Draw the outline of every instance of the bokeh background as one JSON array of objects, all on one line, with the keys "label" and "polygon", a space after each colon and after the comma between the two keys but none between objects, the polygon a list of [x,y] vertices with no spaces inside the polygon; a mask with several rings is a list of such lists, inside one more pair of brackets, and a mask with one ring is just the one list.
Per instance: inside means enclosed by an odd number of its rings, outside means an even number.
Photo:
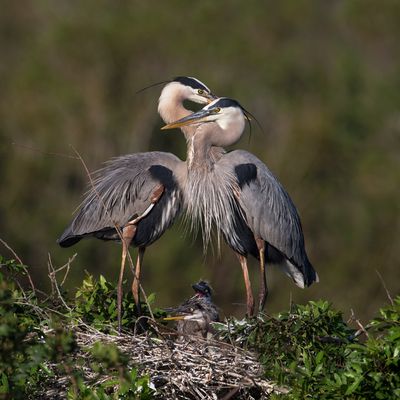
[{"label": "bokeh background", "polygon": [[[121,154],[152,150],[171,151],[185,159],[185,144],[181,134],[160,132],[161,121],[157,113],[157,102],[161,87],[156,87],[139,94],[135,92],[150,84],[180,75],[194,76],[204,81],[217,94],[236,98],[258,118],[265,132],[254,127],[251,138],[247,135],[234,147],[249,150],[262,159],[279,178],[291,195],[301,214],[309,256],[320,276],[320,283],[304,291],[297,288],[275,268],[268,270],[270,294],[267,311],[271,313],[288,308],[290,301],[301,302],[322,298],[331,301],[348,316],[351,309],[362,319],[370,318],[388,300],[377,270],[393,295],[400,292],[400,217],[400,2],[367,0],[331,1],[117,1],[87,0],[77,1],[5,1],[0,12],[0,235],[29,266],[37,285],[43,289],[48,288],[47,261],[49,253],[55,266],[61,266],[77,251],[67,282],[72,294],[87,272],[117,281],[121,246],[91,239],[68,249],[60,249],[55,241],[68,223],[86,188],[87,176],[70,145],[78,150],[91,170],[98,169],[103,161]],[[143,282],[146,292],[156,292],[158,306],[173,305],[191,295],[190,284],[201,277],[209,279],[216,292],[215,300],[226,314],[243,315],[245,294],[239,266],[231,251],[224,245],[220,255],[211,249],[204,258],[201,239],[183,236],[182,226],[178,223],[148,250],[145,259]],[[251,270],[255,287],[258,279],[257,261],[251,260]],[[10,256],[2,246],[0,254]]]}]

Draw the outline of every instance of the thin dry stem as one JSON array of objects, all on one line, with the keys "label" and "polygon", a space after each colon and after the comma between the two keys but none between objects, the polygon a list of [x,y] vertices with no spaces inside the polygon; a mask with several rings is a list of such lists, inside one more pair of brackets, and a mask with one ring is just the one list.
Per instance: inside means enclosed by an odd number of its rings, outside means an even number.
[{"label": "thin dry stem", "polygon": [[65,269],[67,269],[67,270],[64,275],[64,277],[61,283],[60,282],[60,286],[63,286],[68,275],[70,268],[70,264],[73,262],[77,255],[77,253],[75,253],[72,257],[68,259],[67,263],[60,267],[54,270],[54,274],[56,274],[61,271]]},{"label": "thin dry stem", "polygon": [[52,286],[56,291],[60,300],[68,311],[71,311],[71,309],[65,301],[61,293],[56,277],[56,272],[52,263],[50,253],[48,253],[48,267],[50,272],[49,275],[50,280],[52,284]]},{"label": "thin dry stem", "polygon": [[52,156],[57,157],[68,158],[72,159],[76,159],[78,158],[69,154],[60,153],[54,152],[48,152],[41,149],[14,142],[10,143],[14,146],[26,149],[44,155]]},{"label": "thin dry stem", "polygon": [[21,266],[23,269],[28,278],[30,285],[34,294],[35,294],[36,290],[31,277],[28,271],[28,270],[20,258],[17,254],[4,240],[0,238],[0,243],[2,243],[4,247],[5,247],[10,251]]},{"label": "thin dry stem", "polygon": [[382,276],[379,272],[380,271],[376,270],[375,271],[379,278],[385,290],[390,303],[391,303],[392,306],[394,306],[394,302],[393,299],[390,294],[389,290],[388,290],[384,280]]},{"label": "thin dry stem", "polygon": [[[359,326],[360,329],[356,333],[354,336],[355,337],[359,336],[362,333],[364,333],[368,339],[369,337],[369,335],[367,331],[366,327],[364,327],[358,319],[355,319],[355,323]],[[357,334],[359,331],[360,333],[357,336]]]}]

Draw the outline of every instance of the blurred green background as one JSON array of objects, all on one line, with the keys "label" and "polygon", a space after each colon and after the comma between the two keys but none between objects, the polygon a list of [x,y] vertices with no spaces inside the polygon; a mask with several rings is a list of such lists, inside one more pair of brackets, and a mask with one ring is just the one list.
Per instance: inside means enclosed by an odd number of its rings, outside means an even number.
[{"label": "blurred green background", "polygon": [[[48,252],[56,266],[63,265],[72,254],[79,253],[69,273],[68,286],[72,291],[81,283],[86,270],[97,276],[101,273],[116,282],[119,268],[120,246],[91,239],[68,249],[60,249],[55,241],[68,223],[86,188],[87,177],[81,164],[74,156],[71,145],[78,150],[91,170],[98,169],[103,161],[121,154],[152,150],[171,151],[185,159],[185,142],[180,134],[160,132],[161,121],[156,112],[160,86],[135,95],[144,86],[180,75],[195,76],[202,80],[217,94],[236,98],[257,117],[265,130],[254,129],[250,141],[246,135],[235,147],[249,150],[262,159],[279,178],[294,200],[302,219],[309,256],[322,282],[302,291],[273,267],[269,272],[270,295],[266,310],[270,313],[287,308],[291,300],[299,302],[320,298],[330,300],[348,315],[351,309],[362,319],[370,318],[388,298],[376,271],[380,272],[392,294],[400,293],[400,233],[400,2],[367,0],[349,1],[116,1],[4,1],[0,14],[0,235],[30,267],[38,287],[48,289],[47,268]],[[158,306],[174,305],[192,294],[190,284],[201,277],[209,279],[216,292],[215,300],[226,314],[243,315],[245,295],[240,266],[225,244],[220,255],[211,250],[203,257],[201,239],[184,236],[179,222],[146,253],[143,282],[146,293],[156,292]],[[251,270],[255,287],[258,279],[258,263],[251,259]],[[0,253],[11,255],[4,247]]]}]

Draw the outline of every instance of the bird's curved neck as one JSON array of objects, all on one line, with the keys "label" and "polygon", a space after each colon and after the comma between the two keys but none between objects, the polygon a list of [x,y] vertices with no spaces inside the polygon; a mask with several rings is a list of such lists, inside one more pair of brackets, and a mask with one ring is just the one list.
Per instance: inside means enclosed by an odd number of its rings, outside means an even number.
[{"label": "bird's curved neck", "polygon": [[[158,107],[158,111],[160,115],[164,122],[168,124],[176,121],[189,115],[193,113],[193,112],[185,108],[183,105],[184,98],[178,95],[171,96],[167,93],[160,96]],[[186,126],[181,128],[181,129],[187,139],[194,131],[196,127],[190,126]]]},{"label": "bird's curved neck", "polygon": [[159,100],[158,110],[162,119],[166,123],[171,123],[188,115],[192,113],[191,111],[186,109],[183,105],[183,99],[177,96],[172,97],[168,96],[161,96]]}]

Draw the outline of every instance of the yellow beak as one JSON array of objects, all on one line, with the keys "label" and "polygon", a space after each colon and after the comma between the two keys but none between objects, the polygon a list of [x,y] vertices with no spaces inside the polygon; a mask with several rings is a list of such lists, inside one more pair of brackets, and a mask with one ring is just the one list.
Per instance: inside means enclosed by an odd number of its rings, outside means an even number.
[{"label": "yellow beak", "polygon": [[203,109],[195,113],[189,115],[176,121],[166,125],[161,128],[161,130],[171,129],[180,127],[193,124],[202,122],[205,118],[211,114],[212,114],[212,109]]},{"label": "yellow beak", "polygon": [[166,317],[162,319],[165,321],[180,320],[182,320],[186,317],[182,316],[174,316],[170,317]]}]

